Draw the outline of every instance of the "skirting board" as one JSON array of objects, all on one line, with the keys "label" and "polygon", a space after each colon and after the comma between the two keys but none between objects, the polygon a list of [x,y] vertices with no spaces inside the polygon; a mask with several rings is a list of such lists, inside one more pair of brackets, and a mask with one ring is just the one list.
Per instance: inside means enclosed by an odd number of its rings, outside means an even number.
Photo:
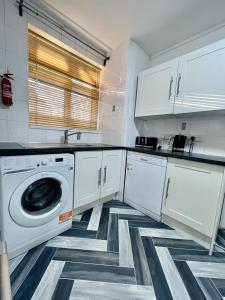
[{"label": "skirting board", "polygon": [[132,207],[139,211],[140,211],[146,215],[159,222],[161,221],[161,216],[159,216],[146,209],[135,203],[131,201],[126,199],[126,200],[123,202],[128,204]]},{"label": "skirting board", "polygon": [[77,215],[87,210],[95,207],[99,205],[109,201],[113,199],[115,199],[119,201],[121,200],[116,199],[117,192],[116,194],[115,194],[113,194],[106,197],[102,198],[90,203],[83,206],[79,207],[75,209],[74,210],[74,215]]},{"label": "skirting board", "polygon": [[194,240],[198,243],[210,251],[212,243],[213,242],[211,238],[189,227],[170,217],[163,214],[162,215],[162,222],[178,231],[182,232],[187,235],[191,237],[190,238]]}]

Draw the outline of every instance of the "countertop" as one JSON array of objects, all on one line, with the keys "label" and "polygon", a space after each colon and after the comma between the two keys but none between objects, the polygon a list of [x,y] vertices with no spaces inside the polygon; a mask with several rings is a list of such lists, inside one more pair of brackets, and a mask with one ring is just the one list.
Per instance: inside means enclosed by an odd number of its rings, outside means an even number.
[{"label": "countertop", "polygon": [[199,154],[195,153],[183,152],[173,152],[170,150],[152,150],[141,147],[127,147],[126,149],[130,151],[132,151],[154,155],[166,157],[170,157],[180,159],[193,161],[212,164],[218,165],[225,166],[225,157],[219,156],[215,156]]},{"label": "countertop", "polygon": [[21,155],[42,154],[46,154],[69,153],[73,153],[76,151],[94,151],[107,150],[122,149],[123,147],[111,145],[103,144],[70,144],[50,143],[0,143],[0,156],[10,156]]},{"label": "countertop", "polygon": [[69,153],[73,153],[77,151],[90,151],[112,150],[121,149],[154,155],[166,157],[170,157],[180,159],[206,163],[218,165],[225,166],[225,157],[220,156],[216,156],[197,154],[196,153],[190,154],[187,152],[179,153],[181,152],[174,152],[167,150],[152,150],[141,147],[127,147],[111,145],[103,144],[64,144],[50,143],[46,144],[40,143],[0,143],[0,156],[30,155],[33,154],[46,154]]}]

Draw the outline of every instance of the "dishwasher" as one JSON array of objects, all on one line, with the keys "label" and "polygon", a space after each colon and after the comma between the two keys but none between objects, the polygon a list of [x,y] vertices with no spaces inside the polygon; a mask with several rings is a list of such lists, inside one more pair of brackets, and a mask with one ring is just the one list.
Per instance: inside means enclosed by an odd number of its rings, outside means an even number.
[{"label": "dishwasher", "polygon": [[126,177],[125,184],[124,202],[128,204],[147,215],[153,218],[158,221],[162,220],[161,219],[161,210],[163,195],[166,172],[167,158],[146,154],[131,152],[129,151],[127,155]]}]

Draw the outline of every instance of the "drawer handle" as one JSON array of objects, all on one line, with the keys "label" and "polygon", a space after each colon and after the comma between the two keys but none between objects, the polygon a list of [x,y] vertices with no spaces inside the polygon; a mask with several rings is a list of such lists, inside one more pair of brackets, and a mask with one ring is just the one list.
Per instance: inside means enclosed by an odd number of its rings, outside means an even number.
[{"label": "drawer handle", "polygon": [[169,193],[170,179],[168,178],[167,182],[166,193],[165,200],[167,200]]},{"label": "drawer handle", "polygon": [[141,158],[141,161],[148,162],[148,159]]},{"label": "drawer handle", "polygon": [[101,186],[101,178],[102,174],[101,171],[101,167],[98,171],[98,186]]},{"label": "drawer handle", "polygon": [[173,80],[173,76],[172,76],[170,81],[169,90],[168,100],[170,100],[172,93],[172,88]]}]

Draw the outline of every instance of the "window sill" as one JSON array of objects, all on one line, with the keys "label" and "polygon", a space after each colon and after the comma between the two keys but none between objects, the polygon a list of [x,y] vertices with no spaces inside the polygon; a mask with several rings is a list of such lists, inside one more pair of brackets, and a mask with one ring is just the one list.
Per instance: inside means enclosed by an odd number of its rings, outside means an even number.
[{"label": "window sill", "polygon": [[29,128],[32,129],[48,130],[59,131],[64,131],[69,129],[69,130],[73,132],[73,131],[78,132],[84,133],[99,134],[103,134],[103,132],[96,130],[88,130],[76,128],[60,128],[48,126],[37,125],[29,124]]}]

